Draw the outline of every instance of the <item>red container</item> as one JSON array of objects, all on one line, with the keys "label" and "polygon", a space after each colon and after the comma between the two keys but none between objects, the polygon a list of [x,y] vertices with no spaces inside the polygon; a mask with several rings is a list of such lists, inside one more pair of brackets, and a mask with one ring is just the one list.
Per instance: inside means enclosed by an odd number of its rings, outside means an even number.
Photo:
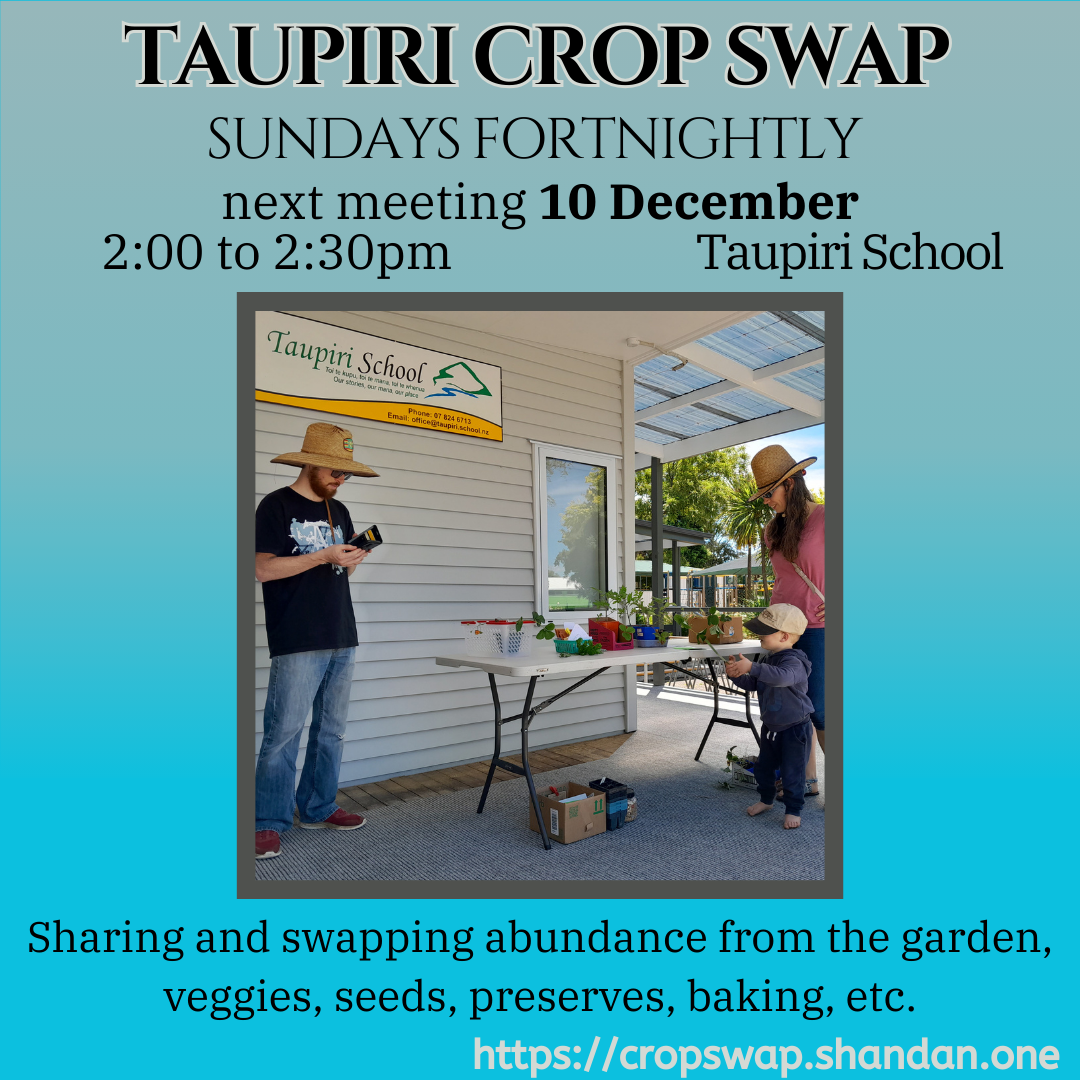
[{"label": "red container", "polygon": [[613,634],[616,640],[618,639],[619,627],[617,620],[611,619],[601,619],[589,618],[588,623],[588,627],[590,631],[597,628],[609,631]]},{"label": "red container", "polygon": [[593,640],[599,642],[605,651],[619,651],[633,648],[634,644],[633,640],[626,642],[618,642],[617,635],[610,630],[600,627],[590,627],[590,632]]}]

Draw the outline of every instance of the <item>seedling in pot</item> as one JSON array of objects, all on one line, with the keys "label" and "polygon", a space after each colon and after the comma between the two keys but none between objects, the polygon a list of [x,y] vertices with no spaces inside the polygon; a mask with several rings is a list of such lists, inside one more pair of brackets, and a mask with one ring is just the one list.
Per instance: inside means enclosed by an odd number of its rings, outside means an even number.
[{"label": "seedling in pot", "polygon": [[[705,615],[707,622],[707,627],[703,635],[699,634],[699,642],[707,644],[716,656],[720,656],[710,638],[710,633],[713,628],[718,628],[723,620],[723,616],[714,605],[707,610],[694,613]],[[681,612],[672,612],[673,621],[689,633],[689,622],[685,614]]]},{"label": "seedling in pot", "polygon": [[649,608],[645,605],[643,591],[632,591],[623,586],[617,590],[597,591],[600,605],[614,616],[619,624],[619,639],[622,643],[632,641],[634,634],[634,622],[641,622],[649,617]]}]

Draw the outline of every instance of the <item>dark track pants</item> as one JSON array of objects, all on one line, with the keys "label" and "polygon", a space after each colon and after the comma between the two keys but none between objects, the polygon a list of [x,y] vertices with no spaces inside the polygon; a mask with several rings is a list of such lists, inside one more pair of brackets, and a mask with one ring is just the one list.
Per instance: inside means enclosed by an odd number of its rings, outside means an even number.
[{"label": "dark track pants", "polygon": [[781,799],[788,814],[800,816],[805,799],[805,768],[814,743],[814,732],[811,720],[807,719],[795,726],[776,732],[762,726],[759,754],[754,770],[761,802],[771,806],[776,796],[775,781],[775,770],[779,767],[784,794]]}]

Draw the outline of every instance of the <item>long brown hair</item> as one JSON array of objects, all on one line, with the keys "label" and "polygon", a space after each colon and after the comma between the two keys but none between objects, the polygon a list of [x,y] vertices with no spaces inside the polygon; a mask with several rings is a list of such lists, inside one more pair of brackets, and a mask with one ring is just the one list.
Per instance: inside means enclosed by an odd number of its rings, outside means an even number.
[{"label": "long brown hair", "polygon": [[787,479],[783,483],[787,491],[786,507],[783,514],[776,514],[765,528],[765,540],[770,551],[779,551],[782,556],[790,562],[796,562],[803,529],[815,503],[802,475],[797,475]]}]

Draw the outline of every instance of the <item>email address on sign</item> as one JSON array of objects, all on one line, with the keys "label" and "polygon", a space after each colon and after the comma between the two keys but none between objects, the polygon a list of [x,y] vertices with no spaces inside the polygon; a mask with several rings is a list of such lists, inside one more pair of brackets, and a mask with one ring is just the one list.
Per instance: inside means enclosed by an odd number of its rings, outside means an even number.
[{"label": "email address on sign", "polygon": [[650,1069],[676,1073],[682,1079],[697,1071],[778,1071],[782,1079],[802,1069],[819,1070],[843,1069],[860,1070],[902,1069],[969,1070],[1058,1069],[1060,1056],[1056,1047],[1022,1044],[1000,1045],[984,1053],[972,1045],[931,1045],[925,1036],[919,1043],[904,1045],[869,1044],[857,1047],[845,1044],[842,1039],[804,1051],[799,1046],[641,1045],[620,1041],[618,1036],[595,1036],[589,1045],[535,1045],[521,1040],[486,1043],[479,1037],[473,1039],[474,1070],[527,1071],[532,1079],[549,1070],[590,1072],[641,1071]]}]

